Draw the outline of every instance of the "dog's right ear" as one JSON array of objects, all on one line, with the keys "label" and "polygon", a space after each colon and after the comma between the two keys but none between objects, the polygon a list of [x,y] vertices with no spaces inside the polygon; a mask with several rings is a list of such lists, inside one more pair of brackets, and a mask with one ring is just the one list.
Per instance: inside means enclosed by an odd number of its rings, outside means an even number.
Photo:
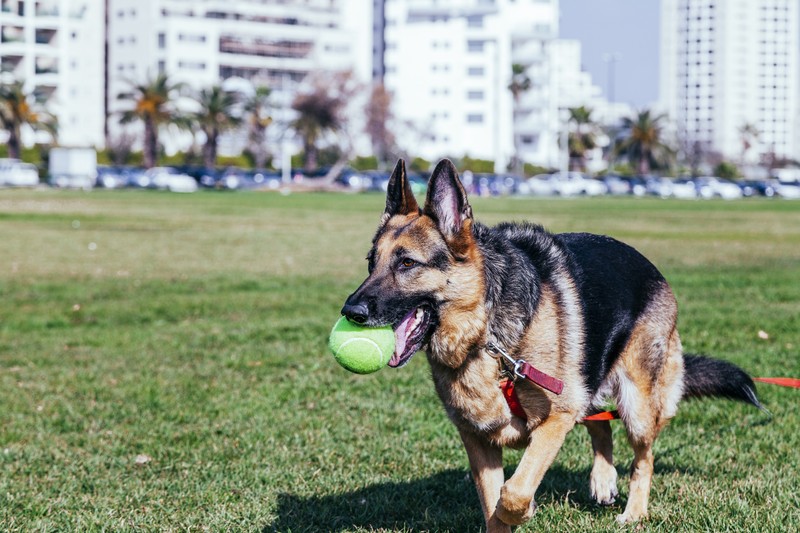
[{"label": "dog's right ear", "polygon": [[385,224],[391,217],[398,214],[407,215],[420,212],[420,209],[411,189],[406,173],[405,164],[403,159],[399,159],[389,179],[388,184],[386,203],[386,208],[381,220],[381,225]]}]

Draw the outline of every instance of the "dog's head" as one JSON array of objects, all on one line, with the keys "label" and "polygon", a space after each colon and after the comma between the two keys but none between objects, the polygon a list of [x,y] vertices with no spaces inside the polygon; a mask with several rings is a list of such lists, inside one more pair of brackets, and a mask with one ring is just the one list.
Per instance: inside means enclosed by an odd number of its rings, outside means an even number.
[{"label": "dog's head", "polygon": [[367,258],[369,275],[357,290],[347,298],[341,313],[351,321],[368,326],[391,325],[395,331],[396,349],[388,365],[395,367],[403,366],[420,349],[430,344],[446,358],[445,353],[464,343],[463,329],[473,326],[464,322],[463,316],[478,306],[483,294],[483,281],[481,263],[472,229],[472,211],[454,165],[447,159],[438,164],[429,181],[425,206],[420,210],[407,179],[404,162],[399,160],[389,180],[385,211]]}]

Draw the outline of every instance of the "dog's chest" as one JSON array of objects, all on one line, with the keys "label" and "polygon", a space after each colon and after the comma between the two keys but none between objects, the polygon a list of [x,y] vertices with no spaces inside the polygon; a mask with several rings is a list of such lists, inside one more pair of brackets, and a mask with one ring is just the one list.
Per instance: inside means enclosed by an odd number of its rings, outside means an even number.
[{"label": "dog's chest", "polygon": [[437,392],[450,418],[457,426],[472,432],[491,434],[510,423],[512,415],[498,383],[498,363],[490,358],[475,358],[456,370],[431,362],[433,380]]}]

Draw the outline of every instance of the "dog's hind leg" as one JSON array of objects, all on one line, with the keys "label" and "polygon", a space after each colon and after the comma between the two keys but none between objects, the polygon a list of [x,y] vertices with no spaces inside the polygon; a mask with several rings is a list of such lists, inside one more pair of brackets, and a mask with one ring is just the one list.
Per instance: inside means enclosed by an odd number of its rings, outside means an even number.
[{"label": "dog's hind leg", "polygon": [[590,477],[590,489],[592,498],[600,505],[612,505],[618,495],[617,482],[617,472],[613,463],[613,446],[611,426],[608,421],[583,421],[585,426],[591,438],[594,456],[593,465]]},{"label": "dog's hind leg", "polygon": [[622,356],[618,377],[617,403],[634,453],[628,499],[625,510],[617,519],[621,523],[634,522],[646,516],[653,471],[654,460],[652,446],[661,430],[675,414],[682,394],[684,369],[681,344],[677,331],[672,327],[671,331],[664,332],[665,326],[658,328],[659,321],[651,321],[635,331],[631,341]]},{"label": "dog's hind leg", "polygon": [[560,412],[552,414],[531,432],[529,442],[513,476],[503,485],[496,511],[500,519],[507,524],[514,525],[522,524],[530,518],[535,510],[534,495],[546,472],[551,465],[563,443],[567,433],[575,426],[575,413]]},{"label": "dog's hind leg", "polygon": [[495,508],[500,496],[500,492],[504,482],[504,476],[502,458],[502,448],[493,444],[485,439],[463,430],[459,430],[460,435],[468,456],[472,475],[476,487],[486,523],[487,533],[510,533],[510,527],[501,521],[495,512]]}]

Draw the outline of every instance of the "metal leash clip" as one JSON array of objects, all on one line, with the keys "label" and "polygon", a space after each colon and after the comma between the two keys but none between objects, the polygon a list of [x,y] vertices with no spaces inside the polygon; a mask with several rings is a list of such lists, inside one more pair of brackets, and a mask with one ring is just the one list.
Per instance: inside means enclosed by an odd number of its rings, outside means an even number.
[{"label": "metal leash clip", "polygon": [[508,352],[491,342],[486,344],[486,349],[494,356],[492,357],[502,356],[513,369],[513,376],[523,378],[527,377],[519,371],[524,363],[524,361],[520,359],[518,360],[513,358]]}]

